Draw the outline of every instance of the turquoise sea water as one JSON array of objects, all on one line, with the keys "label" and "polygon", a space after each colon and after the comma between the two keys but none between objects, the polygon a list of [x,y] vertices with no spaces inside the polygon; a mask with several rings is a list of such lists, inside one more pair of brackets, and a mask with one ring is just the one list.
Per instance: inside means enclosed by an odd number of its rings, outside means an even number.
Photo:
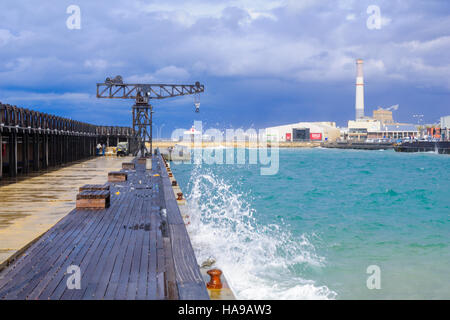
[{"label": "turquoise sea water", "polygon": [[[280,171],[274,176],[261,176],[259,165],[203,165],[184,164],[172,165],[175,176],[187,196],[191,222],[188,227],[199,263],[211,256],[217,260],[217,264],[224,272],[238,298],[253,299],[450,299],[450,156],[431,153],[404,154],[391,151],[364,151],[321,149],[280,149]],[[381,271],[381,289],[368,290],[366,268],[371,265],[378,265]]]}]

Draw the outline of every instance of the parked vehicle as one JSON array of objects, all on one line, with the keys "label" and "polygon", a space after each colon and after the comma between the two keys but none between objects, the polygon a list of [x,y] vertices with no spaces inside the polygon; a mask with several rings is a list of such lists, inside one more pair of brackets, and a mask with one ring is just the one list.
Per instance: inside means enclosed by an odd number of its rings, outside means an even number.
[{"label": "parked vehicle", "polygon": [[116,153],[118,157],[120,156],[124,156],[128,155],[128,143],[126,142],[119,142],[117,146],[117,151]]}]

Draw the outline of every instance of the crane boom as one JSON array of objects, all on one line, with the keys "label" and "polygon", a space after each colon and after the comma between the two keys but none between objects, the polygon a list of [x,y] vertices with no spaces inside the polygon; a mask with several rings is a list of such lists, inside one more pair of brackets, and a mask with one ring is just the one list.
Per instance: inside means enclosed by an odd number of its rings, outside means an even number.
[{"label": "crane boom", "polygon": [[147,96],[149,100],[154,99],[162,99],[187,95],[198,94],[204,92],[204,86],[198,82],[193,85],[187,85],[179,84],[181,85],[169,84],[127,84],[105,83],[97,83],[97,98],[122,99],[136,99],[139,95]]}]

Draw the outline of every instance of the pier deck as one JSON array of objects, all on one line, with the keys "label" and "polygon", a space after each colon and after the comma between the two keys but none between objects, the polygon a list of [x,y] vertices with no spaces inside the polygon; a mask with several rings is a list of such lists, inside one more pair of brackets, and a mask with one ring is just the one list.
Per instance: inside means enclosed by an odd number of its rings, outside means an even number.
[{"label": "pier deck", "polygon": [[[136,170],[122,170],[129,175],[126,182],[110,183],[111,195],[111,204],[108,209],[98,210],[73,210],[26,250],[26,252],[0,273],[0,299],[125,299],[209,299],[208,294],[204,283],[166,171],[160,154],[152,160],[152,170],[146,170],[144,165],[135,161]],[[69,289],[67,285],[68,280],[72,275],[69,266],[79,266],[81,273],[81,289]]]}]

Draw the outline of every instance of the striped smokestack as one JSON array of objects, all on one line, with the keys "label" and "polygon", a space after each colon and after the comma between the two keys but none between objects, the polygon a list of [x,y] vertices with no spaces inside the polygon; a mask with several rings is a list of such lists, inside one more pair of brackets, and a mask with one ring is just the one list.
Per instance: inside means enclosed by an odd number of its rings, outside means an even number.
[{"label": "striped smokestack", "polygon": [[361,59],[357,59],[356,62],[357,68],[356,89],[356,101],[355,105],[356,113],[356,120],[363,118],[364,118],[364,88],[363,67],[363,60]]}]

